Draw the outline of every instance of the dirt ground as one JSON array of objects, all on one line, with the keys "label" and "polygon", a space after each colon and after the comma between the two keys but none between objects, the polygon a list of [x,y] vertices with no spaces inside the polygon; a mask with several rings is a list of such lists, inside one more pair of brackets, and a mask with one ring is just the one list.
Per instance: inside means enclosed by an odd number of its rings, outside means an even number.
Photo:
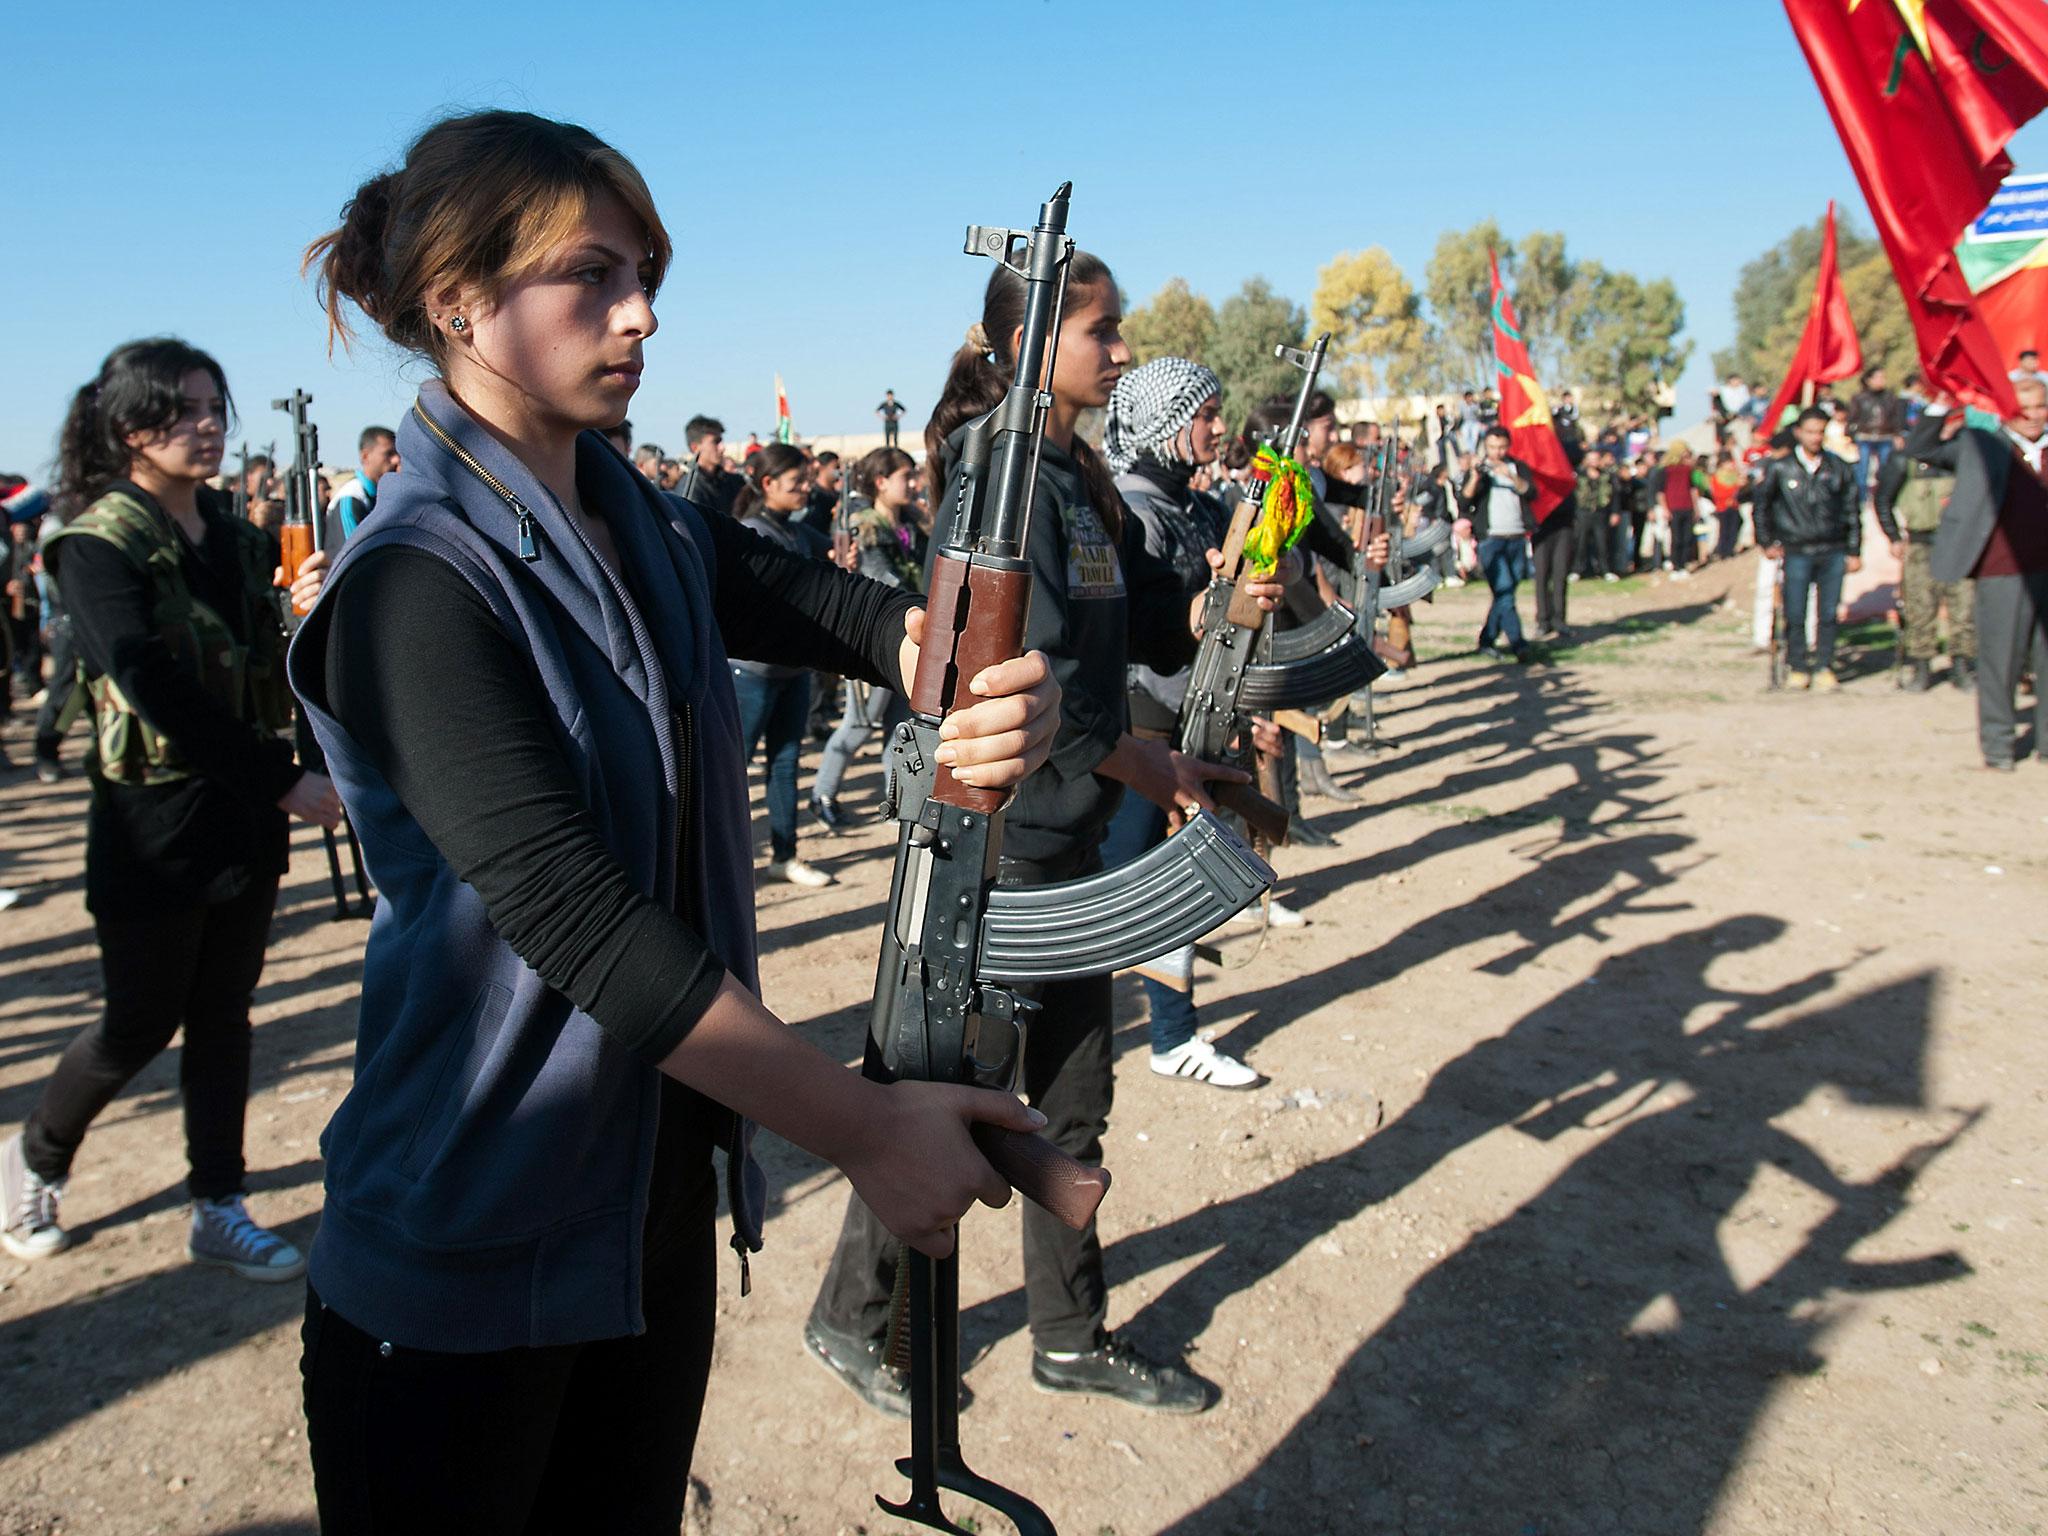
[{"label": "dirt ground", "polygon": [[[1747,644],[1748,560],[1694,578],[1574,587],[1580,641],[1528,671],[1470,654],[1483,594],[1446,592],[1419,625],[1425,663],[1382,695],[1381,724],[1396,749],[1333,759],[1363,804],[1311,803],[1338,848],[1280,853],[1287,894],[1313,921],[1199,977],[1203,1023],[1271,1082],[1234,1095],[1149,1074],[1141,993],[1120,980],[1111,1194],[1102,1215],[1114,1325],[1186,1360],[1222,1390],[1208,1415],[1172,1420],[1031,1391],[1013,1211],[975,1214],[963,1232],[969,1460],[1040,1500],[1068,1536],[1148,1533],[2036,1532],[2048,1528],[2048,1065],[2040,976],[2048,966],[2048,767],[2029,759],[2010,777],[1977,769],[1969,698],[1895,692],[1885,647],[1852,651],[1840,695],[1768,694]],[[65,1206],[82,1242],[58,1261],[0,1264],[0,1533],[311,1532],[310,1483],[296,1390],[298,1287],[259,1288],[184,1263],[175,1052],[146,1070],[88,1140]],[[777,1143],[767,1154],[780,1195],[745,1301],[725,1260],[717,1366],[694,1468],[693,1532],[906,1532],[872,1505],[908,1440],[807,1360],[798,1337],[845,1199],[838,1175]],[[317,839],[302,832],[258,1003],[250,1146],[256,1211],[304,1244],[319,1221],[318,1133],[347,1086],[361,923],[331,924]],[[18,1124],[69,1033],[95,1012],[96,969],[79,886],[81,788],[15,779],[0,791],[0,881],[26,893],[0,920],[0,1127]],[[887,870],[883,828],[804,844],[841,882],[825,892],[762,891],[767,1001],[846,1060],[856,1057]],[[874,796],[871,759],[850,798]]]}]

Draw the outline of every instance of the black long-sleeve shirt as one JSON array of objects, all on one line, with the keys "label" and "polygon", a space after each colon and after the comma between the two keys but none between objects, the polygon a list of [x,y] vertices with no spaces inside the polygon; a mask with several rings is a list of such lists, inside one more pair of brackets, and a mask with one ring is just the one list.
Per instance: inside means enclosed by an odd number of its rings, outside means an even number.
[{"label": "black long-sleeve shirt", "polygon": [[[638,1059],[656,1063],[672,1051],[711,1002],[725,970],[699,932],[639,890],[604,844],[548,721],[548,705],[526,657],[467,581],[441,560],[410,548],[371,550],[338,577],[324,672],[326,705],[367,755],[459,878],[475,888],[500,935],[523,960]],[[906,613],[922,601],[785,550],[727,518],[708,517],[719,573],[713,598],[716,621],[731,656],[821,668],[895,688]]]},{"label": "black long-sleeve shirt", "polygon": [[[119,549],[104,539],[80,535],[54,541],[44,558],[56,578],[88,671],[109,677],[138,712],[175,745],[192,776],[168,783],[130,786],[95,777],[88,820],[87,907],[99,916],[147,915],[167,901],[213,903],[237,896],[254,874],[282,873],[287,857],[287,823],[277,804],[303,774],[287,741],[242,718],[212,694],[170,650],[154,621],[149,581]],[[215,611],[243,645],[251,639],[242,571],[225,514],[202,497],[206,534],[197,546],[180,536],[182,576],[193,597]],[[163,514],[152,496],[123,481],[112,488]]]}]

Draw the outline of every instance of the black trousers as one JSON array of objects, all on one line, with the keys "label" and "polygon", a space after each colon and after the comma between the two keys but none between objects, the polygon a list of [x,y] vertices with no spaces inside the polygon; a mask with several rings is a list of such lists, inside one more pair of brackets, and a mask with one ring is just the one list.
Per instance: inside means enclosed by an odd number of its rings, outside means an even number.
[{"label": "black trousers", "polygon": [[645,1267],[644,1334],[580,1344],[459,1355],[387,1344],[354,1326],[309,1289],[300,1368],[322,1536],[446,1536],[458,1532],[560,1536],[580,1532],[675,1536],[681,1524],[713,1346],[716,1292],[715,1181],[708,1158],[695,1176],[700,1186],[657,1250],[652,1239]]},{"label": "black trousers", "polygon": [[[1096,976],[1047,984],[1036,992],[1043,1006],[1031,1023],[1024,1064],[1023,1096],[1050,1120],[1042,1134],[1082,1163],[1099,1166],[1113,1091],[1111,1048],[1112,995],[1109,976]],[[1106,1321],[1107,1301],[1100,1243],[1094,1222],[1079,1233],[1027,1201],[1022,1206],[1022,1242],[1028,1320],[1034,1346],[1042,1351],[1085,1351],[1096,1347]],[[849,1198],[842,1229],[813,1311],[828,1326],[861,1337],[880,1338],[886,1330],[889,1302],[902,1246],[855,1196]],[[1092,853],[1086,864],[1060,872],[1004,860],[1003,883],[1038,884],[1091,872],[1099,863]],[[971,1221],[964,1240],[975,1241]]]},{"label": "black trousers", "polygon": [[1573,532],[1574,553],[1573,569],[1583,577],[1598,577],[1606,574],[1608,565],[1609,528],[1605,509],[1582,513],[1575,521]]},{"label": "black trousers", "polygon": [[38,755],[53,758],[58,755],[62,734],[58,727],[59,719],[77,688],[75,636],[69,616],[60,612],[52,624],[50,649],[51,667],[46,692],[36,718],[35,750]]},{"label": "black trousers", "polygon": [[1699,553],[1695,527],[1698,511],[1696,507],[1688,509],[1670,509],[1671,560],[1675,569],[1686,570],[1698,562]]},{"label": "black trousers", "polygon": [[1536,601],[1535,627],[1539,635],[1565,627],[1568,583],[1575,548],[1572,515],[1562,507],[1540,528],[1532,543],[1532,562]]},{"label": "black trousers", "polygon": [[31,597],[20,620],[13,618],[10,611],[8,621],[12,646],[11,659],[14,676],[14,686],[24,700],[31,697],[42,687],[42,652],[39,603]]},{"label": "black trousers", "polygon": [[2048,571],[2017,575],[1976,578],[1974,618],[1977,632],[1977,686],[1980,745],[1986,761],[2010,762],[2015,757],[2018,722],[2015,702],[2020,676],[2031,667],[2036,687],[2034,754],[2048,757]]},{"label": "black trousers", "polygon": [[188,1190],[194,1199],[219,1199],[244,1191],[243,1135],[251,1052],[250,1002],[262,968],[279,876],[265,873],[233,900],[210,906],[171,907],[146,917],[96,917],[105,997],[105,1011],[67,1046],[25,1128],[25,1161],[43,1179],[64,1178],[91,1122],[183,1027],[180,1076],[189,1167]]}]

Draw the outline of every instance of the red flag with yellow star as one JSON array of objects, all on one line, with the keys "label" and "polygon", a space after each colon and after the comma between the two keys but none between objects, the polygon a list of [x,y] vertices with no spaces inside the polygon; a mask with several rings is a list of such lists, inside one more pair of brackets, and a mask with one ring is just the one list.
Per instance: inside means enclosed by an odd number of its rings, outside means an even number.
[{"label": "red flag with yellow star", "polygon": [[1534,517],[1541,524],[1565,499],[1575,487],[1576,476],[1555,429],[1547,397],[1534,376],[1533,367],[1514,307],[1503,285],[1494,252],[1489,252],[1499,411],[1499,421],[1511,434],[1510,454],[1530,467],[1535,484]]},{"label": "red flag with yellow star", "polygon": [[2048,104],[2048,7],[2036,0],[1785,0],[1787,11],[1842,140],[1906,300],[1928,384],[2005,417],[2018,410],[1999,347],[1977,311],[1954,248],[2012,167],[2004,148],[2016,130]]}]

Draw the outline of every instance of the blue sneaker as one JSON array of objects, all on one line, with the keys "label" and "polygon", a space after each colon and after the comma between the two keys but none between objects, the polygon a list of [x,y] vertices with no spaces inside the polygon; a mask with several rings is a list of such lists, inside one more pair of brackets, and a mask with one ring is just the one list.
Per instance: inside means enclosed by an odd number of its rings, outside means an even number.
[{"label": "blue sneaker", "polygon": [[306,1260],[296,1247],[274,1233],[257,1225],[245,1210],[241,1194],[218,1200],[198,1200],[193,1203],[187,1254],[192,1262],[230,1269],[241,1277],[260,1282],[281,1282],[299,1278],[306,1270]]}]

